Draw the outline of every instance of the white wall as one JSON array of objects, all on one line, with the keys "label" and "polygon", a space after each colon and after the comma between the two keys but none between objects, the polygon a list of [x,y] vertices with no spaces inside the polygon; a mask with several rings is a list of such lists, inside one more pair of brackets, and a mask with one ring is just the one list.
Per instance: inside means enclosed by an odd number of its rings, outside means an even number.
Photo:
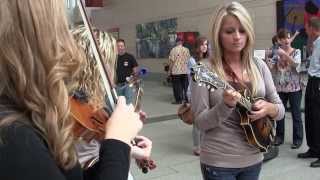
[{"label": "white wall", "polygon": [[[136,24],[151,22],[176,17],[178,25],[177,31],[198,31],[202,35],[209,37],[210,26],[212,17],[219,5],[226,2],[230,2],[230,0],[107,0],[106,7],[92,12],[93,23],[99,28],[104,29],[108,29],[114,27],[120,27],[120,37],[126,40],[127,48],[129,52],[135,54]],[[276,30],[276,0],[237,0],[241,3],[248,9],[253,19],[256,33],[256,48],[259,49],[265,48],[270,46],[272,37]],[[163,59],[140,59],[138,63],[148,67],[153,72],[163,72],[163,63],[167,60]]]}]

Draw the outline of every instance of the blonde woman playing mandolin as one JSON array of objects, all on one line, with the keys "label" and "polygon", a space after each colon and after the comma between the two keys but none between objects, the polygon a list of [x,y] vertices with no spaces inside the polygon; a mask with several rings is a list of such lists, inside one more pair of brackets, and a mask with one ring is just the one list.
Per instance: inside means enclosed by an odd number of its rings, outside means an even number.
[{"label": "blonde woman playing mandolin", "polygon": [[280,120],[284,115],[284,108],[274,86],[271,74],[266,64],[261,60],[254,60],[253,55],[254,33],[252,20],[246,9],[240,4],[236,2],[232,2],[221,7],[214,18],[214,23],[212,27],[213,47],[213,57],[209,60],[208,65],[212,71],[216,72],[220,79],[230,84],[236,90],[226,89],[218,89],[213,92],[209,91],[206,87],[192,83],[191,96],[192,107],[195,115],[195,123],[202,133],[200,160],[203,179],[208,180],[219,180],[223,179],[238,180],[257,180],[260,173],[263,155],[257,147],[249,143],[244,130],[240,123],[240,116],[237,111],[241,95],[237,90],[241,91],[246,90],[252,97],[262,97],[266,99],[254,102],[247,116],[252,121],[260,121],[260,119],[267,116],[275,120]]}]

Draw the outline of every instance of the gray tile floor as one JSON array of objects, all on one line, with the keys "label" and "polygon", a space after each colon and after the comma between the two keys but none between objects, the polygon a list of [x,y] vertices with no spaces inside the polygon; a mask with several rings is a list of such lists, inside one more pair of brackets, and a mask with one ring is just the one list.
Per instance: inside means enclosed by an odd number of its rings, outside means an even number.
[{"label": "gray tile floor", "polygon": [[[132,172],[136,180],[202,180],[199,165],[199,158],[193,155],[192,154],[192,135],[191,137],[192,127],[184,124],[179,120],[175,118],[176,105],[171,105],[171,101],[173,100],[171,87],[163,86],[162,81],[145,81],[144,86],[145,92],[143,100],[143,110],[149,114],[149,122],[144,127],[141,134],[151,138],[153,142],[152,158],[156,161],[157,167],[156,169],[144,175],[132,162]],[[292,136],[292,130],[291,115],[287,112],[286,127],[286,135],[285,144],[280,147],[280,152],[277,158],[263,164],[260,180],[320,180],[320,168],[310,168],[308,164],[315,159],[302,160],[296,158],[297,153],[304,152],[307,148],[305,142],[301,148],[297,150],[290,149],[290,147]]]}]

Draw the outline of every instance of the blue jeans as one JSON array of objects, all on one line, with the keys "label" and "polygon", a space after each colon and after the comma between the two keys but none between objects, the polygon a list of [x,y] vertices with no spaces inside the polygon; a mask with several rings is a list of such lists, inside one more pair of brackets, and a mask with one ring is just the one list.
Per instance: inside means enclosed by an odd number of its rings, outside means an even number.
[{"label": "blue jeans", "polygon": [[126,103],[128,104],[132,103],[133,99],[133,88],[128,85],[128,83],[121,83],[116,86],[117,95],[120,96],[124,96],[126,99]]},{"label": "blue jeans", "polygon": [[[302,91],[300,90],[301,91],[291,92],[278,92],[279,96],[283,103],[285,107],[288,101],[289,101],[292,117],[293,123],[293,144],[298,144],[302,143],[303,139],[303,125],[301,115],[300,104],[301,106]],[[277,121],[277,123],[276,132],[278,137],[283,141],[284,141],[285,127],[285,118],[281,119],[283,120]]]},{"label": "blue jeans", "polygon": [[201,164],[201,169],[203,177],[204,180],[258,180],[262,164],[263,163],[260,163],[244,168],[229,168],[215,167],[203,164]]}]

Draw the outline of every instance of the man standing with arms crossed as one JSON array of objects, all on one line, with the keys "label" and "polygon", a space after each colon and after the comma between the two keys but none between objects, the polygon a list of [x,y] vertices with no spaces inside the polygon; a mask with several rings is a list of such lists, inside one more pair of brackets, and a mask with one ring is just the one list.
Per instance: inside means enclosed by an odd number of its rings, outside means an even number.
[{"label": "man standing with arms crossed", "polygon": [[132,87],[129,86],[128,81],[129,78],[134,78],[138,76],[138,64],[134,56],[126,52],[126,50],[125,41],[122,39],[118,39],[117,42],[118,57],[117,60],[116,74],[117,78],[116,83],[116,90],[118,95],[121,96],[125,96],[127,104],[132,103],[133,99],[133,91]]}]

